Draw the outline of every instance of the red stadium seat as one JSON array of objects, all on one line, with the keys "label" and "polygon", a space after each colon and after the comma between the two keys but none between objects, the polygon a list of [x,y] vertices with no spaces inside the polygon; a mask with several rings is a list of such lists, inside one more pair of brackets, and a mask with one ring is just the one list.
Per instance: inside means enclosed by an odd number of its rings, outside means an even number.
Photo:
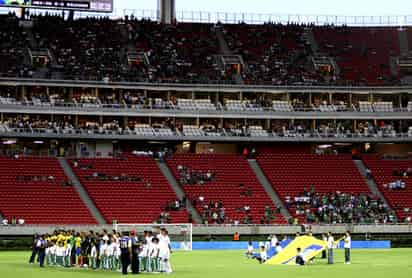
[{"label": "red stadium seat", "polygon": [[[24,219],[26,224],[97,224],[96,220],[92,217],[87,208],[74,188],[69,186],[62,186],[62,182],[69,180],[55,158],[36,158],[26,157],[15,159],[0,157],[0,212],[8,219],[14,217]],[[24,181],[18,180],[17,176],[39,176],[46,177],[53,176],[54,180],[34,181]]]},{"label": "red stadium seat", "polygon": [[[225,208],[226,219],[242,221],[245,212],[239,212],[239,208],[249,205],[252,208],[250,213],[253,223],[258,223],[264,214],[264,209],[267,204],[270,208],[275,209],[273,203],[257,179],[253,171],[244,157],[238,155],[228,154],[178,154],[167,162],[176,179],[179,180],[179,175],[177,169],[178,164],[193,170],[205,172],[209,170],[216,174],[216,179],[212,182],[208,182],[203,185],[184,185],[183,188],[187,195],[191,200],[200,196],[204,197],[206,202],[222,200]],[[251,188],[253,192],[253,197],[241,196],[242,189],[240,188],[239,184],[244,184],[244,189]],[[274,223],[287,223],[281,214],[276,214]],[[201,211],[200,204],[197,208]]]},{"label": "red stadium seat", "polygon": [[[78,167],[72,167],[97,207],[101,212],[108,223],[116,220],[120,223],[153,223],[165,209],[166,203],[177,199],[177,197],[161,172],[153,158],[145,157],[129,156],[125,159],[100,158],[92,159],[82,159],[78,160],[79,165],[91,165],[92,169],[83,170]],[[142,178],[141,181],[113,181],[89,180],[85,178],[92,175],[95,172],[104,173],[111,176],[118,176],[125,174],[130,177],[134,176]],[[175,212],[170,212],[171,221],[174,223],[187,223],[188,219],[187,210]],[[147,183],[152,184],[147,187]]]},{"label": "red stadium seat", "polygon": [[[412,160],[385,160],[381,159],[376,155],[364,155],[362,158],[368,168],[372,171],[372,175],[380,190],[390,204],[395,210],[398,216],[401,220],[408,216],[412,216],[412,212],[407,212],[403,209],[407,208],[412,209],[412,182],[411,177],[403,177],[401,178],[393,175],[393,169],[401,169],[405,170],[412,167]],[[387,184],[399,179],[406,183],[406,188],[403,190],[390,190],[384,187],[384,184]]]}]

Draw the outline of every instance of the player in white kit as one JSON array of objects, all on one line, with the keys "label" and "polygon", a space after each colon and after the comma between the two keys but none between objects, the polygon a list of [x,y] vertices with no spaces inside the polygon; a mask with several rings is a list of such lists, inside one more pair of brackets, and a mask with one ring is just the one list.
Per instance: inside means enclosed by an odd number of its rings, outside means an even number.
[{"label": "player in white kit", "polygon": [[161,272],[172,273],[172,269],[170,261],[171,248],[171,244],[170,239],[168,235],[168,231],[165,229],[161,229],[161,233],[157,236],[159,240],[159,256],[161,261],[160,262],[160,270]]}]

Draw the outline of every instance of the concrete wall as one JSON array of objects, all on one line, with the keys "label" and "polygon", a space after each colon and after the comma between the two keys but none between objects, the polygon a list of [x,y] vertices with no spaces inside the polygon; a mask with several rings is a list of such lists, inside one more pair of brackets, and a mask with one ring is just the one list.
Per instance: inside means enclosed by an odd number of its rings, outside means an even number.
[{"label": "concrete wall", "polygon": [[[291,235],[297,232],[302,232],[302,226],[284,225],[253,225],[249,226],[245,225],[234,226],[230,225],[215,226],[199,225],[193,225],[193,235],[233,235],[236,231],[241,235],[268,235],[272,234],[283,235]],[[412,225],[327,225],[312,225],[312,232],[315,234],[325,233],[330,231],[335,234],[342,234],[348,230],[355,234],[362,234],[366,233],[375,234],[412,234]],[[32,235],[36,233],[44,234],[53,232],[56,229],[67,229],[79,231],[86,231],[93,230],[100,231],[104,229],[109,230],[113,229],[113,225],[69,225],[65,226],[45,225],[25,225],[23,226],[0,226],[0,236],[11,235]],[[153,228],[155,225],[149,224],[145,226],[134,229],[139,233],[144,230]],[[170,234],[180,234],[180,228],[175,227],[168,227]],[[125,228],[126,230],[131,228]]]},{"label": "concrete wall", "polygon": [[97,142],[96,143],[96,153],[100,153],[100,156],[103,157],[108,157],[112,155],[113,153],[113,144],[110,142],[99,141]]}]

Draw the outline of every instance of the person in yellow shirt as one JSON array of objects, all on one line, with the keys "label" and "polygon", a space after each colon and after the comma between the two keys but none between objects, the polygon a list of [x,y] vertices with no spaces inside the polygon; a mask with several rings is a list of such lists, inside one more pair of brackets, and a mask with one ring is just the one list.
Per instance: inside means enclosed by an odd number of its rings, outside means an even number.
[{"label": "person in yellow shirt", "polygon": [[59,247],[61,244],[64,244],[65,236],[63,232],[60,232],[57,236],[56,242]]},{"label": "person in yellow shirt", "polygon": [[82,238],[80,234],[81,233],[77,233],[75,239],[75,248],[76,262],[79,267],[81,267],[82,266],[81,249]]},{"label": "person in yellow shirt", "polygon": [[71,237],[70,232],[66,232],[64,235],[64,239],[63,239],[65,251],[68,247],[68,245],[70,241]]}]

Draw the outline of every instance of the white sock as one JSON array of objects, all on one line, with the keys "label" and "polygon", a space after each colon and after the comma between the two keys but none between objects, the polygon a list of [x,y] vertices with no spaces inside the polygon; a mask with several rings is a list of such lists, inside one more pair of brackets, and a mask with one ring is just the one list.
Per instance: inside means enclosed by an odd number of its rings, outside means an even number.
[{"label": "white sock", "polygon": [[166,273],[172,273],[172,269],[169,259],[166,263]]}]

